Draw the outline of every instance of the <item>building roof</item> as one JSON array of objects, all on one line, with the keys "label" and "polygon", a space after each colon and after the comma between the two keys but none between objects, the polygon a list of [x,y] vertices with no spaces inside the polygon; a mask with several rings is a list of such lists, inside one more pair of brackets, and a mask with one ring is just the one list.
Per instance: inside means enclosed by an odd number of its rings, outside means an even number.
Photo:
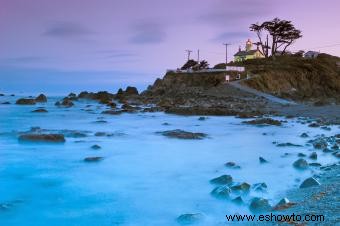
[{"label": "building roof", "polygon": [[308,51],[304,54],[306,55],[310,55],[310,54],[314,55],[315,54],[319,54],[319,52],[315,51]]},{"label": "building roof", "polygon": [[241,51],[237,52],[234,56],[242,56],[253,55],[259,50],[251,50],[249,51]]}]

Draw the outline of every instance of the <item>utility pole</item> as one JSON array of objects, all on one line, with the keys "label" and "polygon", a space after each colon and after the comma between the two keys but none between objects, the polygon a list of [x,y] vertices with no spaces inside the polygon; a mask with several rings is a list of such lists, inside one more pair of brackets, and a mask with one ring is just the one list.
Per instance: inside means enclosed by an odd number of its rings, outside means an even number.
[{"label": "utility pole", "polygon": [[198,49],[197,55],[198,53],[197,57],[197,61],[199,64],[200,60],[200,50]]},{"label": "utility pole", "polygon": [[232,44],[227,43],[222,44],[226,46],[226,59],[225,57],[226,62],[224,63],[226,63],[226,67],[227,67],[228,59],[228,46]]},{"label": "utility pole", "polygon": [[192,51],[193,50],[185,50],[187,53],[187,61],[191,60],[190,59],[190,55]]}]

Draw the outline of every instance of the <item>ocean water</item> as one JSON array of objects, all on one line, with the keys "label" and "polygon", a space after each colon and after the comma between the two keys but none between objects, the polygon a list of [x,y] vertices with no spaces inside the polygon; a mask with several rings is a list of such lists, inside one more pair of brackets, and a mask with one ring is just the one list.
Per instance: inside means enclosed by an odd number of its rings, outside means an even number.
[{"label": "ocean water", "polygon": [[[311,128],[292,119],[280,127],[272,126],[261,127],[242,124],[243,119],[232,117],[210,117],[203,121],[198,120],[198,116],[179,116],[160,113],[142,113],[115,115],[116,116],[100,114],[106,107],[90,101],[81,101],[71,108],[55,108],[54,103],[58,98],[49,98],[49,103],[34,106],[0,105],[0,225],[7,226],[65,226],[122,225],[126,226],[145,225],[177,225],[176,219],[179,215],[187,213],[201,213],[205,216],[202,225],[225,225],[225,215],[237,213],[243,214],[250,213],[248,208],[250,199],[255,196],[266,197],[273,206],[283,197],[286,190],[299,186],[303,180],[318,170],[311,168],[302,172],[293,168],[292,163],[298,159],[297,153],[304,153],[308,155],[315,150],[310,146],[305,146],[308,139],[299,137],[301,133],[306,132],[312,137],[320,134],[331,135],[339,132],[339,128],[333,126],[331,132],[316,128]],[[245,205],[237,205],[228,200],[218,200],[209,193],[217,186],[210,184],[209,180],[224,174],[230,174],[236,182],[246,182],[250,184],[265,182],[268,187],[267,192],[251,192],[244,196]],[[18,142],[18,133],[28,131],[32,127],[40,127],[49,131],[74,130],[84,133],[87,137],[66,137],[65,144],[52,144],[22,143]],[[178,129],[209,134],[207,139],[200,140],[183,140],[167,138],[156,132]],[[330,163],[338,161],[331,155],[318,151],[318,160],[308,162]],[[105,157],[102,161],[95,163],[85,163],[83,159],[91,156]],[[290,142],[304,147],[275,147],[274,141],[281,143]],[[242,169],[229,169],[223,165],[230,161],[236,162]],[[18,97],[0,96],[0,102],[9,101],[13,103]],[[45,107],[49,113],[30,113],[38,107]],[[95,136],[95,132],[106,132],[112,135],[101,137]],[[260,164],[258,158],[261,156],[270,162],[266,164]],[[100,150],[90,149],[95,144],[102,146]],[[108,123],[97,123],[103,119]]]}]

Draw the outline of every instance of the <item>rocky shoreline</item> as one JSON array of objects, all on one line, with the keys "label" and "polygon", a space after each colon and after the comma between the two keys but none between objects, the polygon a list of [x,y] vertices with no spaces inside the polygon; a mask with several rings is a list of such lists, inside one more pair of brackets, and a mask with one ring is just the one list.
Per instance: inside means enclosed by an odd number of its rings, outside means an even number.
[{"label": "rocky shoreline", "polygon": [[[314,186],[307,188],[299,189],[295,189],[287,192],[287,198],[297,204],[283,211],[282,210],[282,214],[291,214],[293,213],[303,215],[310,214],[319,215],[323,215],[326,221],[322,222],[309,222],[308,226],[309,225],[336,225],[340,223],[340,219],[339,215],[340,209],[340,179],[339,181],[340,173],[340,164],[333,164],[335,165],[325,166],[321,168],[321,172],[315,176],[320,183],[320,186]],[[294,223],[299,223],[297,222],[291,222]]]},{"label": "rocky shoreline", "polygon": [[[220,116],[234,116],[245,119],[243,123],[258,126],[280,126],[285,122],[269,118],[273,116],[283,116],[287,118],[296,118],[300,123],[307,124],[311,127],[320,127],[327,130],[329,125],[340,125],[340,109],[339,105],[317,106],[304,104],[286,105],[272,102],[264,98],[243,91],[227,84],[224,84],[220,74],[214,75],[213,79],[205,80],[197,76],[187,77],[178,77],[168,73],[163,79],[159,79],[145,91],[141,93],[134,87],[128,87],[124,90],[120,89],[116,94],[103,91],[94,93],[84,91],[78,94],[71,93],[54,104],[59,108],[71,108],[83,99],[96,101],[101,104],[106,105],[107,109],[101,112],[107,115],[118,115],[124,113],[153,112],[163,112],[171,114],[205,116],[209,115]],[[292,166],[300,170],[310,167],[319,167],[323,173],[314,177],[321,181],[321,185],[309,187],[310,182],[313,186],[314,181],[306,181],[306,188],[290,191],[287,195],[288,199],[293,201],[294,205],[289,205],[281,213],[298,213],[315,212],[321,214],[324,210],[326,219],[333,223],[340,222],[336,215],[339,211],[339,177],[340,169],[339,164],[327,167],[311,165],[299,155],[300,158]],[[316,149],[320,149],[339,157],[339,137],[329,139],[321,136],[309,142]],[[203,139],[207,134],[190,132],[179,130],[162,131],[158,133],[171,138],[184,139]],[[64,138],[57,134],[46,136],[42,134],[23,134],[20,140],[24,141],[31,140],[35,141],[64,142]],[[39,102],[47,102],[47,97],[42,94],[35,98],[31,97],[18,99],[16,105],[34,105]],[[223,185],[214,189],[210,194],[219,198],[224,195],[229,196],[232,190],[228,185]],[[259,198],[259,200],[253,200],[250,205],[250,209],[264,208],[268,211],[272,209],[266,200]],[[104,158],[95,156],[83,159],[86,162],[98,162]],[[40,113],[48,113],[45,109],[39,108],[31,112]],[[290,143],[277,144],[277,146],[295,146]],[[321,194],[320,198],[314,200],[310,199],[310,195],[317,197]],[[187,221],[186,216],[180,216],[179,220]],[[213,183],[227,178],[215,178]],[[260,163],[267,163],[264,158],[260,157]],[[317,153],[308,157],[316,159]],[[316,206],[322,205],[322,211]],[[242,187],[251,185],[244,183]],[[298,225],[298,222],[290,222]]]}]

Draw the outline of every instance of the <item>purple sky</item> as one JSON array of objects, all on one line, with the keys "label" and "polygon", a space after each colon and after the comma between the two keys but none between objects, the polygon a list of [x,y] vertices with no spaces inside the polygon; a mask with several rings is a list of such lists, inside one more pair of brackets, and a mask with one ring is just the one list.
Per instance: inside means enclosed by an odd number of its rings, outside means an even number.
[{"label": "purple sky", "polygon": [[340,13],[340,0],[287,0],[283,1],[269,0],[79,0],[0,0],[0,84],[0,91],[12,88],[17,84],[23,86],[30,80],[29,86],[35,86],[34,81],[44,79],[44,71],[61,79],[52,79],[55,84],[77,84],[83,72],[89,84],[99,83],[122,85],[132,83],[146,84],[161,76],[167,68],[175,68],[183,64],[186,58],[184,49],[193,49],[195,59],[197,49],[200,49],[201,57],[208,60],[211,65],[224,61],[224,41],[234,44],[230,47],[230,60],[240,44],[243,45],[247,38],[255,38],[248,28],[251,23],[259,22],[276,17],[292,21],[303,33],[303,38],[295,43],[291,50],[317,50],[340,56]]}]

